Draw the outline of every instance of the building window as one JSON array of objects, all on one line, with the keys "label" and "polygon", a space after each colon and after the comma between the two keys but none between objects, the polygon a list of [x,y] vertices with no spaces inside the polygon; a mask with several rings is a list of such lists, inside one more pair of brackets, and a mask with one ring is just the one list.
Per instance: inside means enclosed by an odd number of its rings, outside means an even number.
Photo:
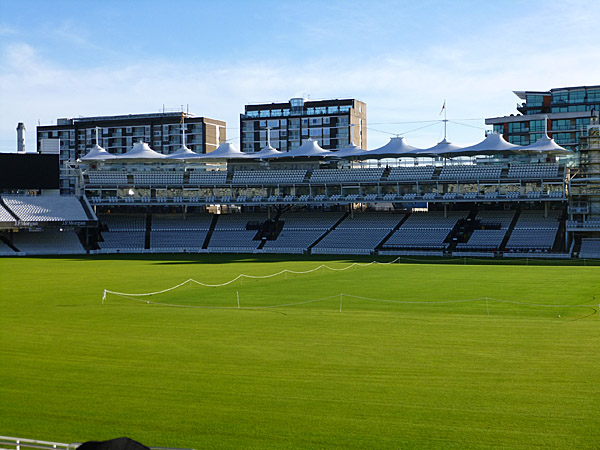
[{"label": "building window", "polygon": [[531,120],[530,123],[530,131],[534,132],[535,131],[545,131],[545,120]]},{"label": "building window", "polygon": [[277,120],[269,120],[268,122],[268,126],[272,128],[280,127],[279,126],[279,121]]},{"label": "building window", "polygon": [[574,90],[569,92],[569,103],[580,103],[584,102],[585,98],[585,90],[581,89],[582,90]]},{"label": "building window", "polygon": [[526,106],[529,107],[538,107],[543,105],[543,101],[544,95],[528,94],[526,96]]},{"label": "building window", "polygon": [[329,124],[330,124],[330,117],[323,117],[322,119],[322,123],[326,125]]}]

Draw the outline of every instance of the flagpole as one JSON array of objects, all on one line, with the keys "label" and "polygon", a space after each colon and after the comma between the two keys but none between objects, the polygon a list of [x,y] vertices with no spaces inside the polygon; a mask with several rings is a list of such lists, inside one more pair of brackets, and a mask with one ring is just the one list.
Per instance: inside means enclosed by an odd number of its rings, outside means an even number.
[{"label": "flagpole", "polygon": [[446,99],[444,99],[444,101],[440,114],[441,116],[442,112],[444,113],[444,117],[443,121],[444,125],[444,141],[446,141],[447,135],[447,120],[446,103]]},{"label": "flagpole", "polygon": [[[444,99],[444,103],[443,104],[442,109],[440,112],[440,116],[442,112],[444,113],[444,117],[443,121],[444,125],[444,136],[443,143],[447,143],[447,120],[446,103],[446,99]],[[443,159],[443,163],[445,167],[447,159],[444,155]]]}]

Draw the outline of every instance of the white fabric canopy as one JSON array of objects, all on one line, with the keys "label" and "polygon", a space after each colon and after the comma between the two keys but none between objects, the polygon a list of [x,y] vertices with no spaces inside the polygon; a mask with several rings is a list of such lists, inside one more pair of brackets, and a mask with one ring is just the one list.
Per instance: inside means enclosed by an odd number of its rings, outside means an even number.
[{"label": "white fabric canopy", "polygon": [[86,155],[80,158],[81,161],[99,161],[111,159],[115,159],[116,156],[108,152],[103,148],[97,144],[95,144]]},{"label": "white fabric canopy", "polygon": [[121,160],[126,159],[143,159],[147,160],[152,159],[165,159],[166,155],[161,154],[151,149],[147,143],[141,141],[134,144],[131,150],[126,153],[122,155],[118,155],[117,159]]},{"label": "white fabric canopy", "polygon": [[568,155],[573,153],[573,152],[558,145],[554,140],[545,135],[534,143],[526,146],[522,146],[515,148],[515,152],[520,153],[522,152],[528,154],[541,154]]},{"label": "white fabric canopy", "polygon": [[267,145],[258,152],[253,154],[248,154],[247,158],[255,159],[259,159],[276,158],[284,154],[280,151],[276,150],[273,146]]},{"label": "white fabric canopy", "polygon": [[421,150],[406,143],[405,138],[403,137],[392,137],[387,144],[379,148],[365,152],[365,158],[370,159],[399,158],[405,156],[417,156],[413,154]]},{"label": "white fabric canopy", "polygon": [[202,155],[198,155],[203,159],[213,159],[217,160],[230,159],[244,159],[249,156],[238,149],[232,144],[227,142],[223,142],[212,152]]},{"label": "white fabric canopy", "polygon": [[167,155],[168,160],[169,159],[184,159],[195,158],[199,156],[201,156],[200,155],[194,152],[186,146],[184,144],[181,148],[169,155]]},{"label": "white fabric canopy", "polygon": [[319,146],[317,141],[312,139],[307,139],[304,143],[297,148],[286,153],[283,153],[278,157],[283,158],[310,157],[328,157],[335,156],[335,153],[324,149]]},{"label": "white fabric canopy", "polygon": [[464,156],[485,155],[510,154],[514,154],[518,146],[510,143],[505,140],[501,134],[490,133],[485,138],[485,139],[477,144],[463,148],[459,153]]},{"label": "white fabric canopy", "polygon": [[455,156],[459,156],[462,147],[451,143],[445,139],[441,141],[441,142],[434,146],[426,149],[418,149],[412,154],[406,156],[439,156],[447,158],[450,158]]},{"label": "white fabric canopy", "polygon": [[346,147],[335,152],[333,156],[340,158],[351,159],[360,159],[368,154],[367,150],[362,149],[353,143]]}]

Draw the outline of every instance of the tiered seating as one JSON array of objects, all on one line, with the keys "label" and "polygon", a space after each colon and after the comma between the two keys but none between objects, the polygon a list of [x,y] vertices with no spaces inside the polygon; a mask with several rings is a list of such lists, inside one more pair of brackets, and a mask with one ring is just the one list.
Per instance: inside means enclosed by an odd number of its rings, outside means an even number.
[{"label": "tiered seating", "polygon": [[454,227],[458,220],[465,217],[468,213],[457,211],[448,212],[445,218],[444,213],[440,211],[435,212],[419,213],[412,213],[404,223],[384,244],[384,248],[410,248],[433,249],[445,249],[447,245],[444,241]]},{"label": "tiered seating", "polygon": [[343,213],[320,212],[311,213],[309,212],[301,212],[299,213],[290,213],[282,215],[280,220],[284,221],[284,226],[276,240],[271,241],[267,241],[264,247],[264,252],[275,253],[302,253],[337,222],[342,218]]},{"label": "tiered seating", "polygon": [[558,178],[558,164],[538,163],[540,164],[514,164],[510,166],[508,173],[508,178],[518,178],[522,179],[527,178]]},{"label": "tiered seating", "polygon": [[40,222],[87,221],[88,217],[84,210],[82,205],[76,197],[72,196],[61,196],[57,195],[39,196],[18,196],[4,195],[3,199],[7,207],[23,221],[32,222]]},{"label": "tiered seating", "polygon": [[0,206],[0,222],[9,222],[14,223],[15,221],[14,217],[1,205]]},{"label": "tiered seating", "polygon": [[135,185],[136,184],[162,185],[173,184],[183,184],[184,176],[183,172],[138,172],[133,175]]},{"label": "tiered seating", "polygon": [[375,248],[403,218],[405,215],[374,213],[357,213],[352,218],[347,217],[334,229],[328,234],[316,245],[312,249],[312,253],[323,254],[370,254]]},{"label": "tiered seating", "polygon": [[109,231],[145,231],[146,227],[146,218],[145,214],[101,214],[99,217],[100,222],[105,224],[108,228]]},{"label": "tiered seating", "polygon": [[146,216],[143,214],[105,214],[99,216],[99,220],[108,227],[108,231],[102,231],[103,241],[99,241],[100,248],[104,250],[131,252],[142,251],[145,247]]},{"label": "tiered seating", "polygon": [[600,239],[588,238],[583,238],[581,242],[581,246],[579,254],[579,258],[600,258]]},{"label": "tiered seating", "polygon": [[219,216],[215,229],[212,234],[209,244],[208,249],[214,252],[253,252],[258,246],[260,242],[252,239],[257,235],[257,230],[246,230],[246,226],[248,222],[255,222],[262,223],[266,220],[266,216],[255,214],[223,214]]},{"label": "tiered seating", "polygon": [[71,232],[55,230],[45,230],[41,232],[23,232],[13,233],[13,245],[21,252],[25,252],[29,254],[84,254],[85,250],[75,232]]},{"label": "tiered seating", "polygon": [[311,183],[329,183],[352,182],[379,182],[384,172],[384,168],[363,168],[361,169],[322,169],[314,170],[311,175],[310,180]]},{"label": "tiered seating", "polygon": [[123,171],[88,171],[87,174],[88,175],[90,184],[95,185],[126,185],[128,182],[127,173]]},{"label": "tiered seating", "polygon": [[239,170],[234,172],[232,182],[240,184],[294,184],[303,182],[307,172],[306,170],[268,170],[246,171]]},{"label": "tiered seating", "polygon": [[208,233],[213,216],[209,214],[197,214],[184,216],[180,214],[155,214],[152,218],[152,228],[150,240],[151,248],[155,250],[166,251],[199,250],[201,249]]},{"label": "tiered seating", "polygon": [[[475,219],[480,221],[481,229],[474,230],[467,243],[457,243],[457,250],[495,250],[499,248],[506,234],[514,216],[514,211],[480,211],[477,215]],[[490,229],[490,227],[497,227],[498,225],[501,229]]]},{"label": "tiered seating", "polygon": [[390,168],[390,172],[387,178],[388,181],[406,181],[423,180],[427,180],[432,178],[435,170],[435,166],[416,166],[412,167],[394,167]]},{"label": "tiered seating", "polygon": [[227,171],[194,171],[189,174],[189,184],[206,185],[221,185],[227,183]]},{"label": "tiered seating", "polygon": [[550,211],[548,217],[544,217],[544,211],[524,210],[521,214],[505,248],[510,251],[547,251],[551,249],[554,243],[559,227],[559,223],[558,219],[561,215],[561,211]]},{"label": "tiered seating", "polygon": [[500,178],[502,167],[501,165],[484,165],[480,166],[476,165],[455,165],[453,166],[445,166],[442,170],[439,177],[441,179],[462,180],[466,179],[473,180],[478,180],[485,179],[487,180]]},{"label": "tiered seating", "polygon": [[0,240],[0,256],[4,256],[15,255],[15,253],[13,249]]},{"label": "tiered seating", "polygon": [[145,232],[135,231],[123,232],[122,230],[117,232],[103,232],[102,236],[104,240],[98,243],[99,247],[103,250],[116,250],[124,252],[137,252],[142,251],[145,247]]}]

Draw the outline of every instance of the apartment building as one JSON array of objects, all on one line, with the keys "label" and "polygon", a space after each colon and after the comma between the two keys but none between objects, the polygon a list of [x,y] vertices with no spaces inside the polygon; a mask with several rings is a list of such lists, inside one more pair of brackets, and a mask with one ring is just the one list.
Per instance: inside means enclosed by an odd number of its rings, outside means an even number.
[{"label": "apartment building", "polygon": [[249,153],[256,152],[267,145],[269,138],[271,145],[281,151],[286,152],[298,147],[305,140],[309,138],[316,139],[323,149],[334,150],[344,148],[352,142],[361,148],[366,149],[367,143],[367,132],[366,103],[353,99],[309,100],[302,98],[292,98],[289,102],[245,105],[244,113],[240,115],[241,145],[241,150]]},{"label": "apartment building", "polygon": [[600,85],[589,86],[567,87],[555,88],[548,91],[513,91],[521,101],[517,105],[518,114],[511,114],[507,116],[486,119],[485,123],[493,126],[494,131],[503,135],[509,142],[519,145],[527,145],[534,142],[545,134],[545,130],[559,145],[578,152],[581,138],[587,133],[587,128],[593,117],[597,116],[600,109]]}]

